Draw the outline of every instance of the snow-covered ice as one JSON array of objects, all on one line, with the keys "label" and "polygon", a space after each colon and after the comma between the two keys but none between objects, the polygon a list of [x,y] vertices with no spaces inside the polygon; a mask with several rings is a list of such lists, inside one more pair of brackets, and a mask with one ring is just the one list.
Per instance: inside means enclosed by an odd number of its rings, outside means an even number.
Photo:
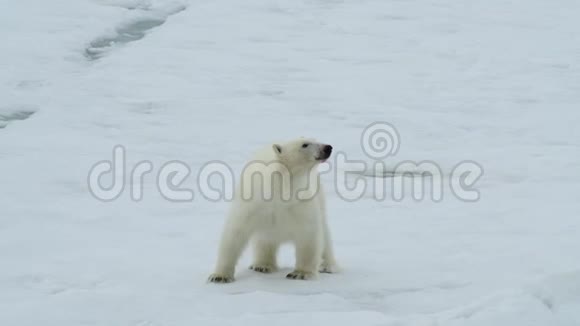
[{"label": "snow-covered ice", "polygon": [[[580,2],[528,0],[462,2],[450,0],[296,0],[196,1],[126,0],[22,0],[3,3],[0,13],[0,261],[0,325],[260,325],[363,325],[580,326],[580,96]],[[324,174],[336,254],[344,272],[307,283],[284,279],[294,260],[290,247],[282,252],[281,271],[268,276],[248,271],[249,254],[238,265],[237,282],[224,286],[205,283],[216,259],[216,246],[228,203],[205,201],[195,186],[195,175],[207,161],[222,160],[238,172],[252,150],[274,140],[310,135],[330,144],[353,159],[366,159],[359,142],[363,129],[376,120],[394,124],[402,138],[399,152],[388,163],[406,160],[437,162],[446,174],[459,162],[472,159],[486,171],[477,184],[481,199],[475,202],[462,202],[445,189],[443,201],[375,200],[370,192],[355,202],[344,201],[333,189],[334,174]],[[168,202],[155,190],[154,175],[146,175],[143,201],[131,201],[128,187],[118,200],[103,203],[91,196],[86,182],[89,169],[98,161],[111,159],[114,145],[125,147],[129,166],[144,159],[152,162],[156,171],[165,163],[177,159],[189,164],[193,174],[185,183],[196,190],[192,203]]]}]

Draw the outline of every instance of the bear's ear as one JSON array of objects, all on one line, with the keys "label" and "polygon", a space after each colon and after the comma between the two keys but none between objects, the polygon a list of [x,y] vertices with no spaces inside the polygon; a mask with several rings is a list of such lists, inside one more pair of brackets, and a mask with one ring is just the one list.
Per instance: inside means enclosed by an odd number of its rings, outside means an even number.
[{"label": "bear's ear", "polygon": [[278,155],[280,155],[282,152],[282,147],[280,145],[276,144],[274,144],[273,147],[274,152]]}]

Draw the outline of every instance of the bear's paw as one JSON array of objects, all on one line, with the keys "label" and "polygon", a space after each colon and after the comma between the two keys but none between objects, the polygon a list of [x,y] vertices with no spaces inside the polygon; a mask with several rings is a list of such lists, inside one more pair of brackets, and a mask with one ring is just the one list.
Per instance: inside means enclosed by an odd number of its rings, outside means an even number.
[{"label": "bear's paw", "polygon": [[212,274],[211,274],[208,279],[208,282],[215,283],[230,283],[234,281],[234,280],[233,276],[229,276],[216,273]]},{"label": "bear's paw", "polygon": [[276,267],[271,265],[252,265],[248,268],[251,270],[262,273],[271,273],[275,271],[276,271]]},{"label": "bear's paw", "polygon": [[287,274],[286,278],[288,279],[303,280],[307,280],[312,279],[316,277],[315,273],[296,270],[292,272],[288,274]]}]

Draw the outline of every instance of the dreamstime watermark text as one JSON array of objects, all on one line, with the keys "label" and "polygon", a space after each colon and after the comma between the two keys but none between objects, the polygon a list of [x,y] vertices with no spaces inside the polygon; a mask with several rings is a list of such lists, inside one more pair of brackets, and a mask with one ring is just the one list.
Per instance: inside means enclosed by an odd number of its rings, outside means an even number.
[{"label": "dreamstime watermark text", "polygon": [[333,174],[333,190],[342,200],[353,201],[368,198],[380,201],[390,200],[401,201],[410,198],[416,201],[429,200],[440,203],[447,193],[460,201],[475,202],[481,198],[476,184],[484,174],[483,167],[475,161],[465,160],[456,163],[452,169],[445,171],[433,160],[412,161],[407,160],[386,166],[385,159],[395,157],[401,145],[401,136],[392,124],[385,122],[375,122],[366,127],[361,134],[360,143],[361,150],[368,160],[350,160],[347,153],[339,151],[333,153],[327,162],[313,166],[312,170],[296,178],[286,165],[279,161],[266,162],[254,161],[247,163],[238,179],[231,167],[225,162],[217,160],[208,161],[195,172],[185,162],[177,160],[166,162],[157,168],[150,160],[139,161],[131,166],[127,164],[128,149],[120,145],[114,146],[111,159],[97,162],[90,168],[87,179],[89,191],[96,199],[107,202],[116,200],[128,191],[131,199],[139,203],[145,196],[145,180],[154,180],[154,187],[160,196],[171,202],[191,202],[200,197],[209,201],[232,201],[237,194],[242,200],[253,200],[257,195],[263,200],[307,200],[313,198],[320,188],[320,175]]}]

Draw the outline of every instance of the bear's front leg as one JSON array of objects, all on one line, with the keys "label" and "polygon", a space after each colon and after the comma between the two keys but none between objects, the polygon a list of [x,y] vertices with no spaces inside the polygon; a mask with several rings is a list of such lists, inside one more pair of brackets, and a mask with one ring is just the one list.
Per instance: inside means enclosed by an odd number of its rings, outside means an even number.
[{"label": "bear's front leg", "polygon": [[301,237],[296,243],[296,261],[295,270],[288,274],[285,278],[292,279],[306,280],[316,278],[318,274],[318,270],[321,262],[321,258],[323,247],[323,242],[322,235],[319,231],[314,233],[306,234],[306,237]]}]

